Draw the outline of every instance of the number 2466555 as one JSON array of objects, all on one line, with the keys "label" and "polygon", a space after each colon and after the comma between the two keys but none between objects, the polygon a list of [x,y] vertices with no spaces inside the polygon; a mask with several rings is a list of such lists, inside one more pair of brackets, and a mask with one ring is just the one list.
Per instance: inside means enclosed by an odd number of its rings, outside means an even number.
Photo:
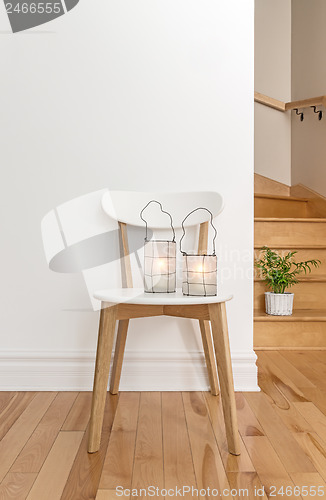
[{"label": "number 2466555", "polygon": [[32,3],[21,3],[19,2],[15,4],[13,3],[6,3],[6,9],[8,14],[19,13],[25,14],[29,13],[34,14],[41,14],[45,13],[50,14],[54,13],[55,14],[59,14],[62,10],[62,5],[60,2],[52,3],[48,2],[46,3],[42,2]]}]

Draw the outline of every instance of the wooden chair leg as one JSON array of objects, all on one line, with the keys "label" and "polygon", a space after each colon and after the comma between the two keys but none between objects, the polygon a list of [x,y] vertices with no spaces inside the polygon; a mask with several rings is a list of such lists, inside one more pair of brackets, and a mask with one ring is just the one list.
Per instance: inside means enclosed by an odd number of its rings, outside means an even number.
[{"label": "wooden chair leg", "polygon": [[110,366],[113,343],[115,330],[116,318],[116,306],[112,306],[101,310],[99,329],[97,351],[93,391],[88,447],[88,452],[93,453],[98,451],[100,446],[102,426],[103,422],[105,404],[107,392],[107,388]]},{"label": "wooden chair leg", "polygon": [[209,321],[205,320],[199,320],[200,329],[206,362],[211,391],[211,394],[215,396],[219,394],[219,388],[218,381],[217,370],[214,351],[214,347],[212,339],[210,326]]},{"label": "wooden chair leg", "polygon": [[226,308],[225,303],[209,304],[209,312],[212,329],[213,340],[214,344],[218,370],[222,401],[225,424],[229,452],[234,455],[240,455],[240,445],[237,420],[236,403],[235,399],[233,379],[231,359],[229,343],[227,319]]},{"label": "wooden chair leg", "polygon": [[129,322],[128,318],[127,320],[120,320],[119,323],[117,335],[115,351],[112,370],[110,384],[110,390],[111,394],[117,394],[119,390],[119,386],[120,382],[123,359],[126,341]]}]

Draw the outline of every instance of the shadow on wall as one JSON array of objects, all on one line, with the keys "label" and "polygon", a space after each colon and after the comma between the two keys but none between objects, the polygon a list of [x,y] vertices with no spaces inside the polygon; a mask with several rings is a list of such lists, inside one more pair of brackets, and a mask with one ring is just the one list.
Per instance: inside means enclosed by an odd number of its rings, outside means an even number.
[{"label": "shadow on wall", "polygon": [[[120,231],[117,221],[109,217],[102,209],[101,202],[103,195],[108,190],[101,190],[80,197],[57,207],[44,217],[41,224],[42,236],[45,254],[49,268],[53,271],[61,273],[72,273],[83,272],[89,296],[93,305],[94,309],[99,309],[99,303],[92,298],[94,288],[99,288],[121,286],[121,276],[117,269],[121,268],[121,253]],[[134,257],[140,275],[142,275],[142,268],[138,252],[144,245],[144,229],[129,227],[128,234],[130,254]],[[148,230],[148,237],[152,238],[152,231]]]}]

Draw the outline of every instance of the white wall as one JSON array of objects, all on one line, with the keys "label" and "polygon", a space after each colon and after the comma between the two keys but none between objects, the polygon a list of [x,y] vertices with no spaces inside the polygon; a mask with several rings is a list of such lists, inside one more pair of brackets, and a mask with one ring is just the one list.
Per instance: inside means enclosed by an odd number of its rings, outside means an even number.
[{"label": "white wall", "polygon": [[[255,0],[255,91],[285,102],[291,101],[291,0]],[[291,183],[291,116],[287,113],[283,113],[255,102],[255,172],[272,179],[290,185]]]},{"label": "white wall", "polygon": [[[216,189],[225,196],[226,208],[218,220],[221,272],[231,274],[221,285],[223,292],[233,291],[235,297],[228,307],[232,350],[237,388],[253,390],[257,387],[252,325],[253,169],[253,0],[198,1],[194,0],[94,0],[81,3],[67,15],[30,32],[11,35],[2,3],[0,16],[2,75],[0,80],[2,128],[0,137],[3,174],[1,185],[2,222],[1,355],[0,371],[2,388],[90,388],[97,334],[98,314],[91,310],[81,275],[62,275],[49,272],[44,258],[40,231],[41,218],[52,208],[77,196],[106,187],[113,189]],[[128,340],[126,362],[122,383],[123,389],[194,389],[207,387],[197,326],[191,321],[168,319],[134,320]]]},{"label": "white wall", "polygon": [[[324,62],[326,47],[326,34],[325,30],[326,16],[326,3],[322,0],[296,0],[293,4],[292,47],[292,95],[294,100],[308,98],[326,94],[326,66]],[[292,118],[292,184],[302,183],[326,197],[326,115],[320,122],[311,109],[305,110],[304,121],[300,122],[293,113]]]}]

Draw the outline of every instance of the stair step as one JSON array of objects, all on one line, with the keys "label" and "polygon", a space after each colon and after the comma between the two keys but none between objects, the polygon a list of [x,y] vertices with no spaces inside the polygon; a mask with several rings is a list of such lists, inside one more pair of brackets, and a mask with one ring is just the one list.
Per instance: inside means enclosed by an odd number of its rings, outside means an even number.
[{"label": "stair step", "polygon": [[[326,246],[314,247],[307,247],[305,248],[292,246],[292,248],[287,247],[284,249],[276,246],[275,250],[284,256],[291,250],[295,250],[297,252],[294,258],[297,262],[304,261],[313,260],[313,259],[322,261],[318,268],[312,267],[312,271],[311,274],[303,274],[299,277],[299,281],[303,282],[308,281],[326,281]],[[260,258],[262,255],[261,248],[255,248],[254,253],[255,259]],[[260,270],[257,268],[255,268],[255,279],[261,280]],[[326,295],[325,300],[326,302]]]},{"label": "stair step", "polygon": [[308,211],[308,199],[298,198],[294,197],[280,196],[255,195],[254,200],[254,215],[257,217],[281,217],[279,218],[292,217],[298,218],[306,217],[310,215]]},{"label": "stair step", "polygon": [[[312,244],[308,245],[301,244],[297,245],[293,245],[293,243],[289,248],[289,245],[284,245],[278,244],[280,245],[273,245],[268,248],[270,248],[274,250],[285,250],[289,251],[296,250],[308,250],[312,249],[319,250],[326,250],[326,245],[316,245]],[[254,245],[254,249],[256,250],[260,250],[263,248],[262,247],[258,245]]]},{"label": "stair step", "polygon": [[268,199],[276,200],[295,201],[304,202],[308,202],[309,200],[309,198],[304,198],[292,196],[276,195],[271,194],[267,194],[255,193],[254,196],[254,198]]},{"label": "stair step", "polygon": [[255,217],[255,246],[289,246],[290,248],[294,245],[299,246],[303,245],[308,246],[314,245],[317,241],[319,245],[326,245],[326,218],[261,218]]},{"label": "stair step", "polygon": [[[289,291],[294,293],[294,307],[300,309],[323,309],[326,305],[326,282],[312,281],[307,281],[305,282],[300,282],[293,287]],[[254,290],[254,308],[260,309],[264,309],[265,299],[265,293],[267,290],[265,283],[261,281],[255,283]]]},{"label": "stair step", "polygon": [[254,350],[275,349],[291,349],[295,348],[326,349],[326,309],[315,310],[299,309],[295,308],[292,316],[273,316],[267,315],[260,310],[254,312]]},{"label": "stair step", "polygon": [[[313,280],[318,277],[324,278],[324,276],[326,280],[326,245],[313,245],[307,246],[299,245],[285,246],[282,249],[282,245],[275,245],[271,248],[275,250],[284,256],[289,252],[293,250],[297,252],[293,258],[298,262],[309,260],[320,260],[321,264],[317,268],[313,267],[312,269],[312,273],[307,275],[303,274],[301,277],[303,282],[306,278],[308,280],[312,279]],[[261,247],[255,246],[254,254],[256,259],[258,259],[262,256]],[[255,268],[255,278],[260,278],[259,269]]]},{"label": "stair step", "polygon": [[300,321],[307,322],[320,322],[318,321],[326,322],[326,309],[318,309],[314,310],[308,309],[294,309],[292,316],[274,316],[266,314],[264,310],[258,309],[254,309],[254,321],[259,322],[264,322],[268,321],[273,322],[277,322],[281,321],[292,322]]},{"label": "stair step", "polygon": [[282,223],[286,222],[305,223],[324,223],[326,222],[326,218],[320,217],[321,218],[315,217],[310,218],[308,217],[303,217],[299,218],[291,217],[255,217],[254,220],[256,222],[267,222],[276,223],[280,222]]}]

